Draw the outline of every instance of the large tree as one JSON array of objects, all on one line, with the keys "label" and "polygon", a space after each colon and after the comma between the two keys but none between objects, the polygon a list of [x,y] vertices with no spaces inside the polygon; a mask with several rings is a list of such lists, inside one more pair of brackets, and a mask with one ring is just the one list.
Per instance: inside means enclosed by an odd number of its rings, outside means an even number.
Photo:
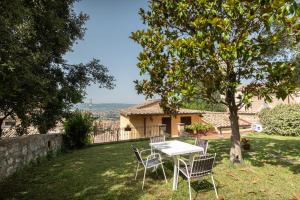
[{"label": "large tree", "polygon": [[1,125],[7,117],[18,117],[21,121],[21,127],[17,130],[25,131],[29,125],[34,125],[43,133],[54,126],[57,121],[62,118],[63,114],[74,104],[82,101],[85,94],[85,87],[91,83],[97,83],[101,87],[112,88],[114,78],[108,74],[108,69],[99,63],[99,60],[94,59],[86,64],[70,64],[62,58],[66,52],[70,51],[73,44],[77,39],[82,39],[85,31],[84,24],[88,17],[86,14],[74,12],[73,7],[75,0],[54,0],[50,1],[42,0],[2,0],[0,3],[0,138],[2,133]]},{"label": "large tree", "polygon": [[[242,162],[240,143],[240,136],[238,120],[238,109],[245,105],[249,107],[251,96],[257,96],[271,101],[271,94],[275,94],[279,98],[286,98],[295,88],[295,67],[291,61],[295,54],[294,49],[300,38],[299,8],[294,0],[255,0],[251,1],[241,0],[191,0],[163,0],[159,1],[149,0],[149,7],[146,11],[141,8],[140,15],[148,28],[131,33],[131,38],[141,45],[143,49],[138,58],[138,69],[149,78],[137,82],[136,89],[150,98],[158,93],[162,98],[162,105],[166,112],[175,112],[184,103],[196,97],[212,102],[225,104],[229,111],[232,133],[231,139],[230,160],[235,163]],[[237,95],[237,87],[243,82],[248,84],[242,90],[242,95]],[[217,93],[224,97],[218,100],[213,97]]]}]

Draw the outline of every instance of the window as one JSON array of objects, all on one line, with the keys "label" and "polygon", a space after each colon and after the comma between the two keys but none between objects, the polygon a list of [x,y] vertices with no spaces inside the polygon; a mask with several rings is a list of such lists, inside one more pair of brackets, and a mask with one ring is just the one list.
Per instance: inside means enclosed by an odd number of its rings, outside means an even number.
[{"label": "window", "polygon": [[10,121],[6,121],[4,122],[4,126],[9,127],[17,125],[16,124],[16,122],[11,120]]},{"label": "window", "polygon": [[188,117],[182,117],[180,118],[180,122],[185,124],[186,125],[191,125],[191,117],[190,116]]}]

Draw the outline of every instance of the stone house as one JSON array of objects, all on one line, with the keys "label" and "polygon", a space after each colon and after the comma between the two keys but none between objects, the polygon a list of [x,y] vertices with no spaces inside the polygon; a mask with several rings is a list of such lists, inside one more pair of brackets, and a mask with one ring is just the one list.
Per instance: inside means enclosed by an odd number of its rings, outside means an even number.
[{"label": "stone house", "polygon": [[165,125],[165,131],[173,137],[178,136],[179,132],[179,127],[181,123],[186,124],[184,125],[189,125],[193,123],[198,123],[202,122],[202,111],[189,109],[185,109],[183,108],[179,109],[177,114],[172,116],[164,114],[163,110],[160,106],[160,100],[149,100],[144,103],[140,104],[124,109],[120,110],[120,128],[125,129],[134,130],[138,136],[138,137],[151,136],[155,133],[157,133],[161,130],[158,130]]},{"label": "stone house", "polygon": [[[276,98],[276,96],[271,94],[272,102],[265,102],[264,99],[256,97],[253,97],[251,100],[251,105],[249,108],[243,107],[240,110],[241,113],[259,113],[262,109],[267,108],[272,108],[277,105],[282,104],[299,104],[300,102],[300,91],[299,91],[290,95],[284,100]],[[239,85],[237,92],[237,96],[240,95],[242,90],[246,85],[241,85],[240,87]]]},{"label": "stone house", "polygon": [[[173,137],[177,137],[180,133],[185,125],[189,125],[193,123],[197,123],[210,124],[214,126],[214,132],[221,134],[225,131],[230,130],[230,126],[229,115],[227,112],[214,112],[186,109],[182,108],[178,110],[178,114],[171,116],[164,114],[163,110],[160,106],[160,100],[151,100],[128,108],[120,110],[120,126],[121,130],[128,130],[132,134],[136,134],[135,136],[131,136],[131,138],[149,137],[159,133],[161,128],[165,128],[164,132],[165,131]],[[240,128],[242,129],[251,127],[251,122],[247,121],[247,116],[251,117],[254,114],[246,113],[241,117],[240,115],[239,122]]]},{"label": "stone house", "polygon": [[272,102],[265,102],[264,100],[257,97],[253,97],[251,100],[252,103],[250,107],[249,108],[243,107],[242,107],[240,111],[242,112],[259,113],[262,109],[267,108],[272,108],[277,105],[282,104],[295,104],[300,103],[300,93],[296,93],[289,96],[289,97],[284,100],[283,100],[276,98],[273,94],[272,98]]},{"label": "stone house", "polygon": [[[160,100],[151,100],[126,109],[122,109],[120,113],[120,128],[123,129],[134,130],[136,136],[135,138],[151,136],[154,135],[151,133],[158,133],[164,124],[167,133],[174,137],[178,136],[181,130],[183,125],[189,125],[193,123],[201,123],[213,125],[216,133],[222,134],[230,131],[231,125],[230,127],[229,112],[212,112],[195,110],[180,108],[177,115],[171,116],[164,114],[163,110],[160,106]],[[286,99],[284,101],[276,98],[273,94],[273,100],[271,103],[267,103],[262,99],[255,97],[252,98],[252,104],[249,108],[243,107],[239,112],[239,125],[241,131],[246,130],[244,132],[251,131],[251,124],[259,122],[258,116],[257,114],[264,108],[272,108],[277,105],[282,104],[287,104],[300,103],[300,92],[291,95]],[[243,85],[238,88],[237,96],[241,92]]]}]

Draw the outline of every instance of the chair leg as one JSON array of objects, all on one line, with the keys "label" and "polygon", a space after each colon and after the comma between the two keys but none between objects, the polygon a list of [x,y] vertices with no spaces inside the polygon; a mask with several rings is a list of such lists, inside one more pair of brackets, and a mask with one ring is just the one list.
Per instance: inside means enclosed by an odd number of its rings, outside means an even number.
[{"label": "chair leg", "polygon": [[219,199],[217,191],[214,180],[213,175],[211,173],[211,177],[213,184],[216,196],[217,199]]},{"label": "chair leg", "polygon": [[178,165],[177,171],[176,184],[176,189],[178,186],[178,182],[179,176],[180,170],[179,172],[179,167]]},{"label": "chair leg", "polygon": [[189,192],[189,199],[191,200],[192,199],[191,190],[190,178],[186,179],[188,180]]},{"label": "chair leg", "polygon": [[163,173],[166,183],[167,183],[167,180],[164,169],[162,162],[161,165]]},{"label": "chair leg", "polygon": [[[155,153],[155,151],[152,147],[151,145],[151,155]],[[154,168],[153,166],[152,172],[153,172],[157,170],[157,166],[155,166]]]},{"label": "chair leg", "polygon": [[142,189],[143,191],[145,179],[146,173],[147,168],[145,167],[143,180]]},{"label": "chair leg", "polygon": [[135,180],[136,180],[138,172],[139,167],[139,163],[138,163],[135,176]]},{"label": "chair leg", "polygon": [[155,167],[154,166],[153,171],[155,171],[156,175],[158,175],[157,170],[159,168]]},{"label": "chair leg", "polygon": [[156,165],[153,169],[153,173],[155,171],[157,175],[157,171],[158,167]]}]

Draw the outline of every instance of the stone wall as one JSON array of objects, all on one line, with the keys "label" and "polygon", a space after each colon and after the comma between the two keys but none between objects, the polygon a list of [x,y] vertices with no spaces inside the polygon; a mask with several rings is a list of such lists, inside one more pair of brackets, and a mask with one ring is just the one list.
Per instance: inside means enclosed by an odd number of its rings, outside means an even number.
[{"label": "stone wall", "polygon": [[35,161],[37,158],[45,156],[50,152],[56,153],[57,151],[61,149],[62,145],[62,134],[39,134],[37,135],[31,135],[12,138],[8,138],[0,139],[0,181],[6,177],[14,173],[18,169],[22,168],[23,166],[27,164],[31,161]]}]

